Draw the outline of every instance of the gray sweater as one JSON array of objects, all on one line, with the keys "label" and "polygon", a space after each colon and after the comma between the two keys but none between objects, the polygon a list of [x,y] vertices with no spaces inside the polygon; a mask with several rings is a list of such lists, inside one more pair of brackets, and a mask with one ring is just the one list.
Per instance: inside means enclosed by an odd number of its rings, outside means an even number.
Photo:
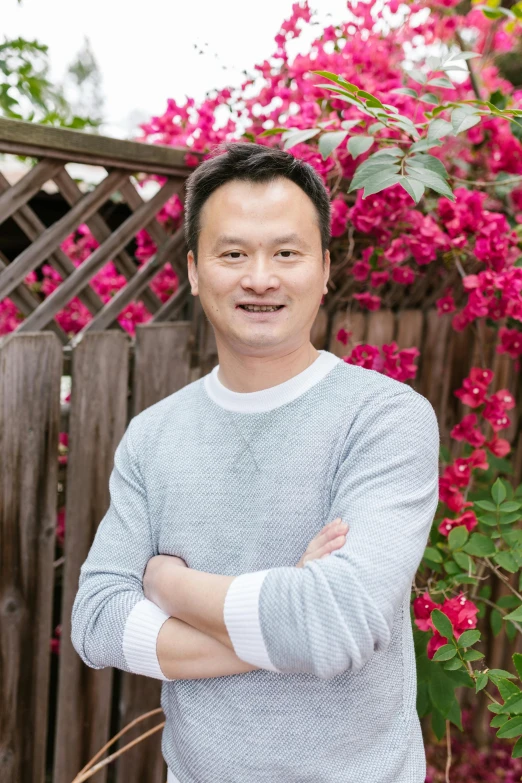
[{"label": "gray sweater", "polygon": [[[163,680],[161,702],[166,718],[161,748],[174,783],[425,783],[426,760],[416,705],[416,671],[410,610],[411,584],[424,552],[438,500],[439,431],[434,411],[428,400],[408,386],[375,371],[348,364],[326,350],[308,368],[284,383],[251,394],[229,391],[217,377],[219,368],[133,417],[117,449],[110,484],[111,501],[82,569],[72,613],[72,643],[86,665],[94,668],[113,667]],[[142,579],[148,560],[158,553],[179,556],[196,570],[236,577],[225,596],[224,619],[237,656],[261,669],[241,674],[202,679],[170,680],[163,675],[156,653],[156,638],[168,615],[143,595]],[[325,524],[339,516],[350,525],[344,546],[327,557],[295,567],[311,539]]]}]

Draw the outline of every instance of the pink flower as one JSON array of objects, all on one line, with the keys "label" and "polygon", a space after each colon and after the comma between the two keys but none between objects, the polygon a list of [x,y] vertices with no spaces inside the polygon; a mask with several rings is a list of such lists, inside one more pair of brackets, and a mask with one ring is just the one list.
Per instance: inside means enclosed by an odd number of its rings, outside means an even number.
[{"label": "pink flower", "polygon": [[444,518],[438,527],[439,532],[444,536],[448,536],[450,531],[456,527],[463,526],[463,524],[470,533],[478,524],[478,521],[473,511],[468,510],[454,519]]},{"label": "pink flower", "polygon": [[336,198],[331,201],[331,233],[332,237],[340,236],[345,233],[348,219],[348,207],[345,201],[341,198]]},{"label": "pink flower", "polygon": [[381,302],[381,298],[376,295],[372,295],[366,292],[361,293],[354,293],[353,298],[357,300],[362,307],[368,310],[373,311],[380,309]]},{"label": "pink flower", "polygon": [[342,328],[337,332],[336,339],[340,342],[344,344],[342,345],[347,345],[349,339],[352,333],[347,331],[343,328]]},{"label": "pink flower", "polygon": [[477,415],[473,413],[464,417],[460,423],[454,426],[450,433],[451,437],[460,441],[464,440],[476,447],[482,446],[486,438],[484,434],[479,429],[474,427],[477,420]]}]

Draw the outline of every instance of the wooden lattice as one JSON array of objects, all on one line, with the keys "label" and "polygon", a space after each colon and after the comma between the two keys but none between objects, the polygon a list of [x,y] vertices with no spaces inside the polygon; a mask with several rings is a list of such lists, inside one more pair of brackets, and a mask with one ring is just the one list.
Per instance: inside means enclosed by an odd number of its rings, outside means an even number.
[{"label": "wooden lattice", "polygon": [[[187,300],[189,289],[187,277],[185,245],[182,226],[173,234],[168,234],[156,218],[158,212],[175,193],[183,202],[185,181],[191,170],[184,162],[188,150],[119,140],[14,121],[0,120],[0,152],[31,156],[37,164],[13,186],[0,172],[0,226],[11,217],[31,243],[11,261],[0,253],[0,301],[8,296],[25,317],[11,334],[49,330],[57,334],[63,345],[79,342],[85,333],[120,327],[116,319],[130,302],[140,299],[151,314],[151,323],[175,319]],[[28,203],[47,182],[53,182],[70,208],[64,215],[47,228]],[[99,246],[77,267],[61,249],[61,243],[82,224],[86,224]],[[76,296],[85,306],[93,317],[71,341],[54,317]],[[92,278],[111,260],[128,282],[107,303],[103,302],[91,285]],[[61,275],[62,281],[54,291],[42,301],[24,282],[28,274],[40,268],[43,263],[48,263]],[[83,193],[64,167],[71,162],[103,166],[107,172],[105,178],[88,193]],[[179,280],[177,290],[163,303],[150,287],[150,283],[169,261]],[[117,193],[128,207],[131,213],[115,230],[111,230],[98,210]],[[128,250],[129,245],[141,229],[146,229],[157,248],[156,253],[140,267]],[[164,181],[157,193],[146,202],[133,184],[133,175],[141,173],[160,175]]]}]

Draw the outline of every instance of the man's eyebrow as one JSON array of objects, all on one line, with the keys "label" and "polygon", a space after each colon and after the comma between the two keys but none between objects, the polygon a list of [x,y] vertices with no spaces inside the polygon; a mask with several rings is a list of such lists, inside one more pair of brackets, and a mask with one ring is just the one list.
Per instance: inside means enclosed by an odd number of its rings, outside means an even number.
[{"label": "man's eyebrow", "polygon": [[[304,241],[300,235],[295,232],[273,238],[272,243],[275,245],[287,243],[293,243],[309,250],[308,244]],[[240,237],[225,235],[220,235],[216,241],[213,248],[215,252],[224,245],[247,245],[248,241]]]}]

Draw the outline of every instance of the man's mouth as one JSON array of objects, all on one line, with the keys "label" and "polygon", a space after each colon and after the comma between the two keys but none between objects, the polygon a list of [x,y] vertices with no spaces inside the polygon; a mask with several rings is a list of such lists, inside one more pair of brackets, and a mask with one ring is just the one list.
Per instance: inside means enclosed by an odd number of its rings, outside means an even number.
[{"label": "man's mouth", "polygon": [[242,305],[238,305],[238,307],[247,312],[256,313],[263,313],[276,312],[284,307],[284,305],[270,306],[264,306]]}]

